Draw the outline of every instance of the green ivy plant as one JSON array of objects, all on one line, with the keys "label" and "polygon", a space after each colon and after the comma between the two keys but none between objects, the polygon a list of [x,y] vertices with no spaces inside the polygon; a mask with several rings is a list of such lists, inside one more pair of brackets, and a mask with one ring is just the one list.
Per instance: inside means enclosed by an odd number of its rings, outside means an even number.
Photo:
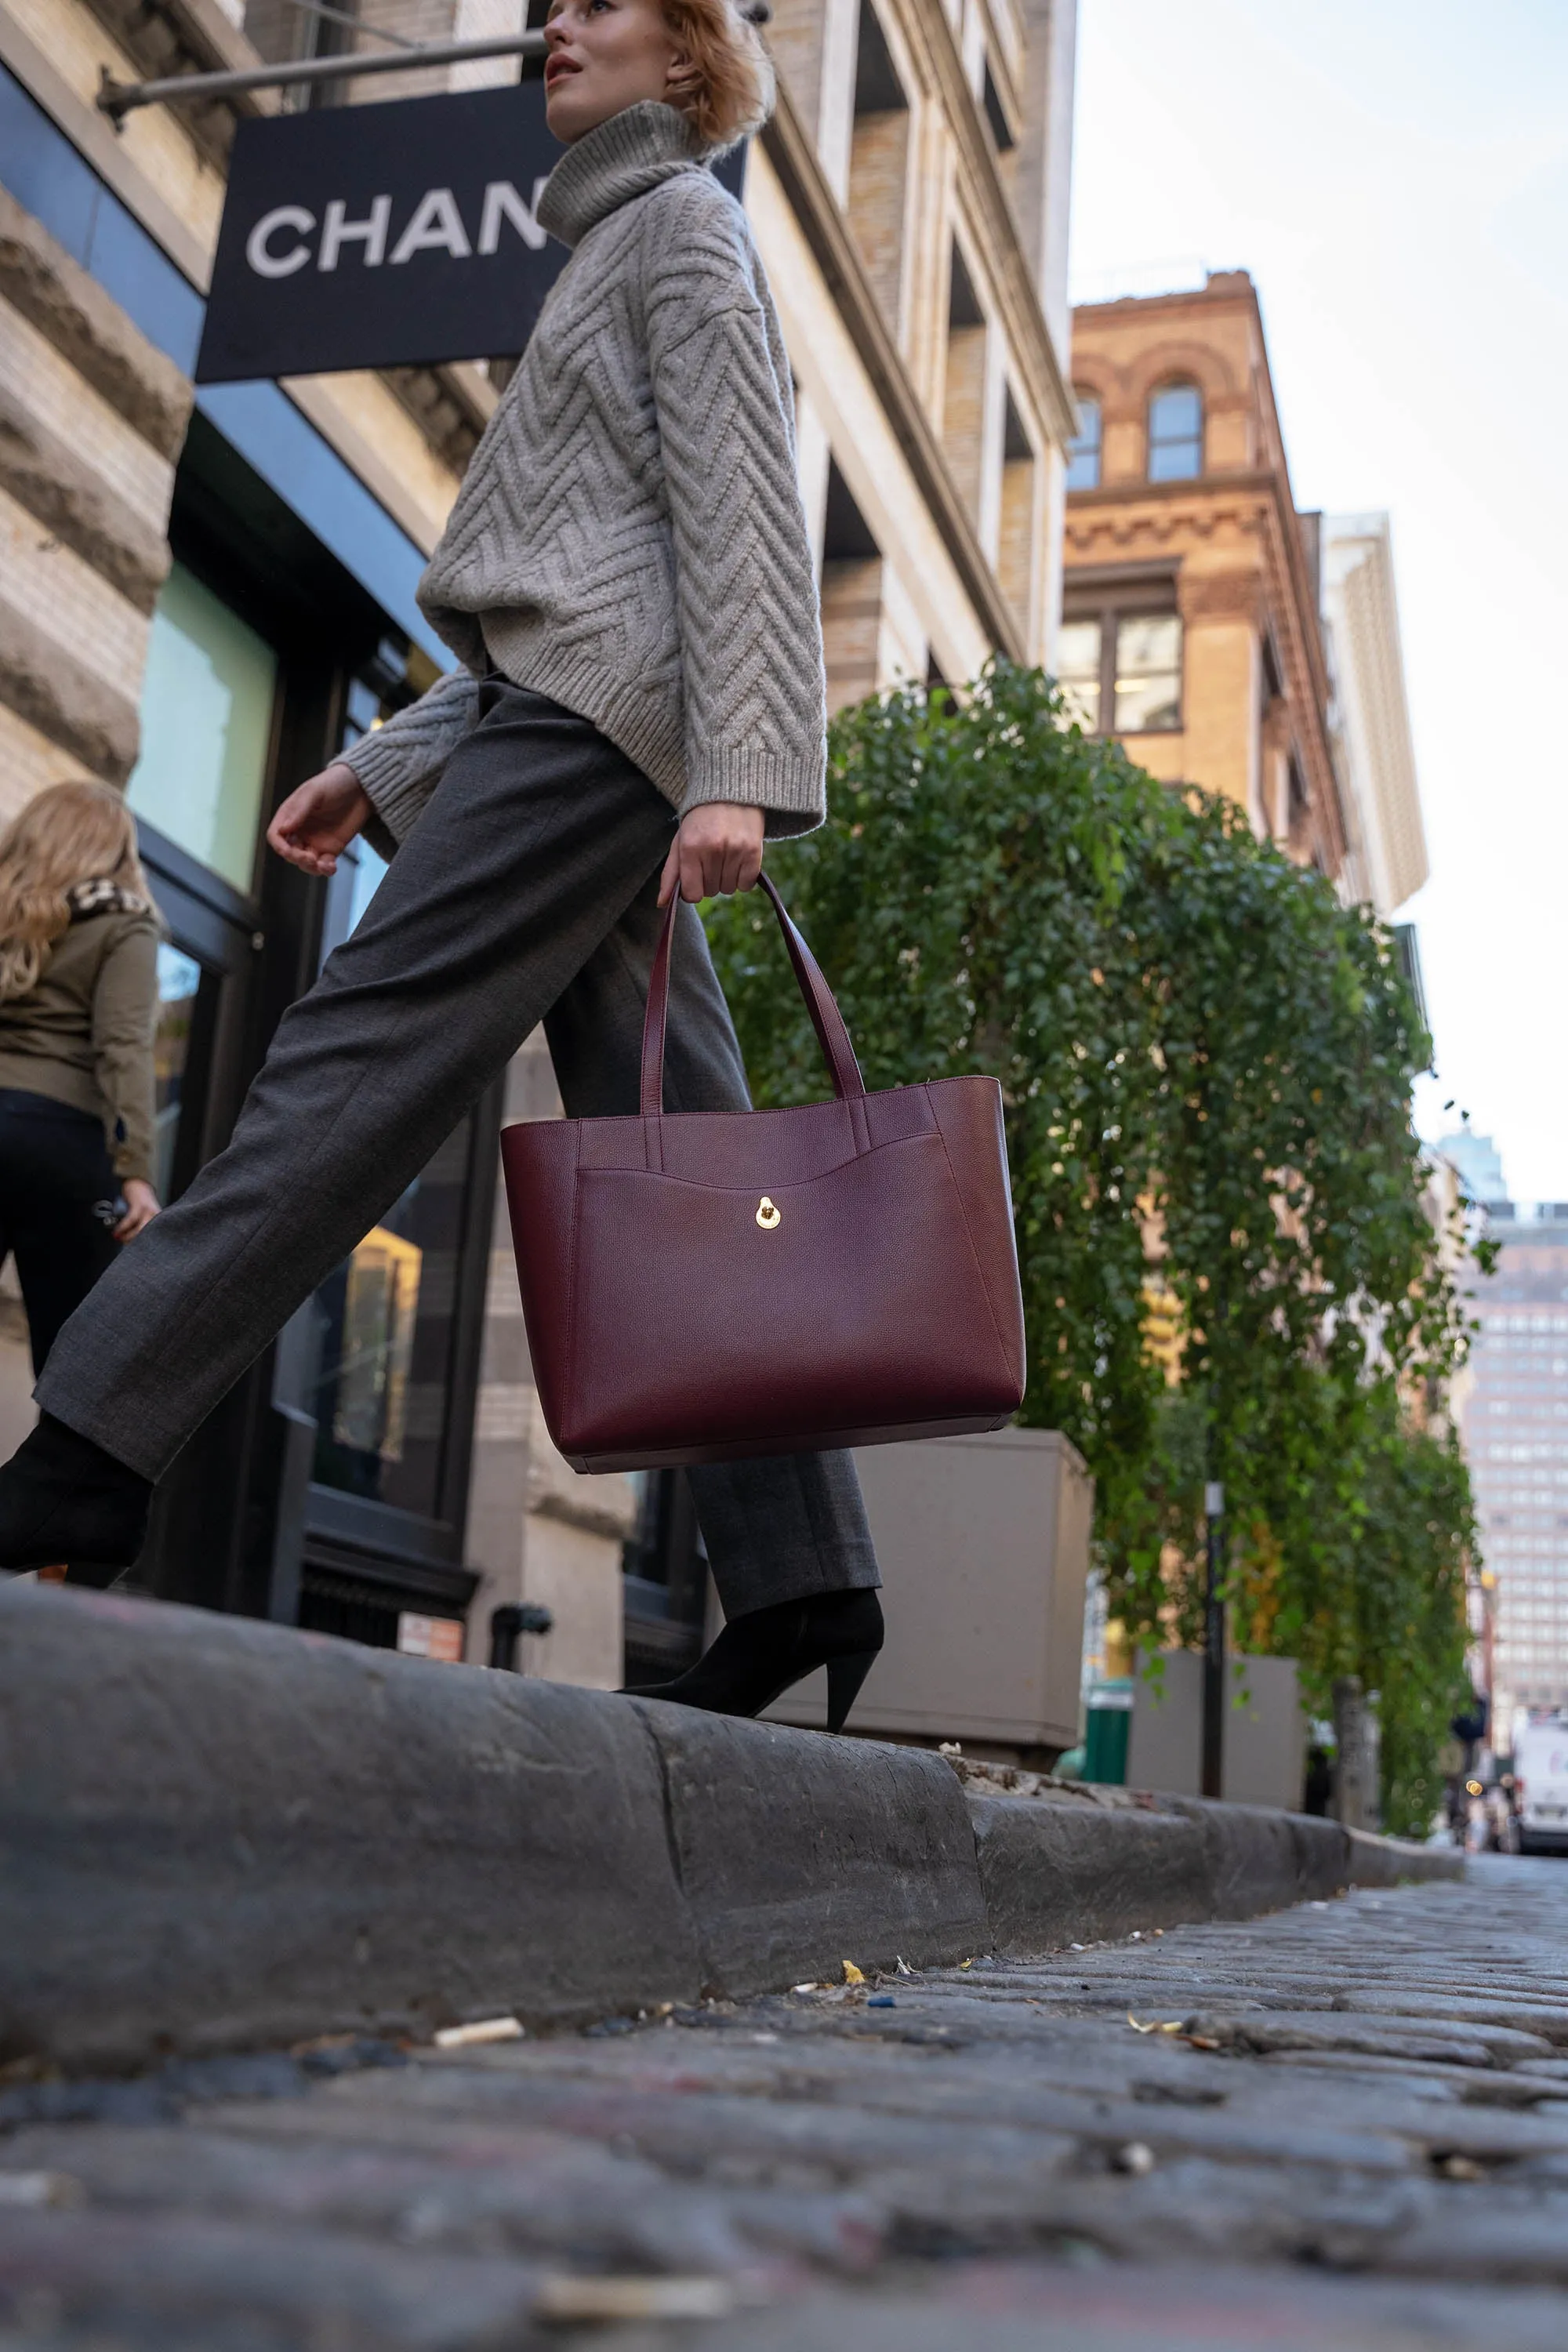
[{"label": "green ivy plant", "polygon": [[[1310,1701],[1324,1706],[1334,1675],[1355,1672],[1380,1693],[1394,1809],[1423,1801],[1463,1662],[1462,1566],[1473,1533],[1463,1465],[1447,1440],[1422,1433],[1411,1403],[1461,1360],[1468,1327],[1422,1198],[1426,1176],[1409,1119],[1410,1084],[1431,1050],[1385,932],[1266,842],[1227,801],[1159,785],[1113,746],[1067,724],[1058,693],[1045,675],[996,661],[965,696],[903,689],[842,713],[831,730],[828,824],[769,854],[772,870],[839,996],[870,1087],[983,1070],[1003,1086],[1029,1351],[1028,1424],[1062,1429],[1082,1451],[1098,1483],[1097,1544],[1115,1609],[1151,1643],[1195,1636],[1204,1480],[1224,1481],[1235,1545],[1228,1578],[1244,1641],[1301,1659]],[[759,1103],[795,1104],[823,1090],[818,1053],[766,908],[749,897],[710,906],[709,933]],[[1152,1281],[1169,1309],[1178,1380],[1151,1343]]]}]

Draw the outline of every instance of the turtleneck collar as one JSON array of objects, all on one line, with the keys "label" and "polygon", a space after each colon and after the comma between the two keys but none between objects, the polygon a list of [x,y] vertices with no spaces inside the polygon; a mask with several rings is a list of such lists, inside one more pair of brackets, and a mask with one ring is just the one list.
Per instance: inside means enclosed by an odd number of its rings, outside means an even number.
[{"label": "turtleneck collar", "polygon": [[701,165],[706,158],[686,114],[660,101],[643,100],[605,121],[572,145],[550,174],[535,211],[542,227],[570,248],[575,247],[595,224],[628,201],[681,172]]}]

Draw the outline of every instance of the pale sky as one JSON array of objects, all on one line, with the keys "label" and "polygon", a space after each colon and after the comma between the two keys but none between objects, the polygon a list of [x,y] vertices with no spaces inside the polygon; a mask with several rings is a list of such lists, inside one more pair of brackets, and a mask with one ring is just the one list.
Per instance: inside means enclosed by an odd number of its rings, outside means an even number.
[{"label": "pale sky", "polygon": [[1497,1140],[1515,1198],[1568,1200],[1568,1004],[1563,974],[1568,832],[1568,0],[1080,0],[1072,290],[1082,299],[1201,282],[1204,268],[1248,268],[1258,290],[1298,506],[1391,513],[1405,666],[1432,879],[1400,914],[1417,922],[1438,1076],[1418,1092],[1418,1124],[1431,1137],[1458,1123],[1458,1106]]}]

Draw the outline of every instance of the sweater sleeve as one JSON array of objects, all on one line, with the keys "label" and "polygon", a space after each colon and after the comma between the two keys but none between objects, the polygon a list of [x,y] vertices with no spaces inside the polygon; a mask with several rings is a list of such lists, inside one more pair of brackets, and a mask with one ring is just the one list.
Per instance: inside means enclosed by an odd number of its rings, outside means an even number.
[{"label": "sweater sleeve", "polygon": [[91,1040],[96,1077],[107,1107],[106,1142],[117,1176],[151,1181],[153,1174],[154,1114],[154,1036],[159,1003],[156,929],[152,921],[141,918],[129,924],[106,951],[95,980],[91,1008]]},{"label": "sweater sleeve", "polygon": [[649,364],[674,539],[684,694],[686,787],[681,809],[717,800],[763,807],[770,837],[800,834],[821,824],[825,813],[826,709],[818,593],[796,469],[790,384],[763,273],[737,206],[716,190],[700,205],[668,205],[650,246],[646,290]]},{"label": "sweater sleeve", "polygon": [[447,760],[478,719],[479,681],[471,672],[461,667],[440,677],[419,699],[363,736],[339,757],[355,774],[395,841],[405,838],[432,793]]}]

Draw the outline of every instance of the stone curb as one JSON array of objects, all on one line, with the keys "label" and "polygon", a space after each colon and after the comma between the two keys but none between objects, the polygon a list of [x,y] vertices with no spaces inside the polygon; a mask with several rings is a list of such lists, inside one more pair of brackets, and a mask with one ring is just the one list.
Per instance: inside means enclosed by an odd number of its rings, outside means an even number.
[{"label": "stone curb", "polygon": [[976,1867],[974,1841],[963,1792],[942,1758],[928,1751],[859,1740],[846,1742],[789,1727],[711,1716],[666,1703],[633,1702],[657,1745],[664,1778],[671,1864],[699,1941],[701,1990],[737,1997],[840,1973],[846,1958],[866,1969],[942,1964],[989,1949],[991,1936]]},{"label": "stone curb", "polygon": [[690,2000],[700,1988],[697,1935],[668,1867],[658,1755],[636,1711],[567,1687],[442,1669],[425,1662],[253,1622],[128,1599],[15,1585],[0,1593],[0,2061],[40,2051],[75,2066],[132,2063],[156,2053],[277,2044],[334,2030],[415,2033],[525,2004],[537,2020],[660,2000]]},{"label": "stone curb", "polygon": [[42,2057],[73,2067],[121,2067],[167,2055],[275,2045],[341,2031],[426,2036],[447,2023],[508,2012],[541,2027],[714,1993],[736,1997],[860,1967],[943,1964],[994,1948],[1022,1954],[1195,1918],[1244,1916],[1354,1883],[1390,1884],[1444,1856],[1350,1837],[1336,1826],[1251,1809],[1169,1800],[1110,1806],[974,1794],[937,1755],[430,1663],[235,1617],[15,1582],[0,1592],[0,2059]]},{"label": "stone curb", "polygon": [[1108,1941],[1142,1930],[1168,1927],[1212,1916],[1209,1861],[1197,1824],[1152,1811],[1110,1811],[1026,1798],[971,1796],[981,1879],[995,1948],[1005,1956],[1028,1957],[1077,1943]]},{"label": "stone curb", "polygon": [[1462,1882],[1466,1874],[1466,1857],[1460,1849],[1423,1846],[1409,1841],[1353,1830],[1347,1832],[1352,1843],[1351,1885],[1361,1887],[1389,1887],[1403,1884],[1438,1881]]},{"label": "stone curb", "polygon": [[972,1788],[968,1796],[994,1947],[1004,1955],[1020,1958],[1088,1942],[1200,1921],[1246,1918],[1305,1901],[1331,1899],[1352,1886],[1389,1887],[1413,1881],[1463,1880],[1463,1854],[1345,1829],[1338,1822],[1266,1809],[1140,1792],[1110,1803],[1067,1797],[993,1795]]}]

